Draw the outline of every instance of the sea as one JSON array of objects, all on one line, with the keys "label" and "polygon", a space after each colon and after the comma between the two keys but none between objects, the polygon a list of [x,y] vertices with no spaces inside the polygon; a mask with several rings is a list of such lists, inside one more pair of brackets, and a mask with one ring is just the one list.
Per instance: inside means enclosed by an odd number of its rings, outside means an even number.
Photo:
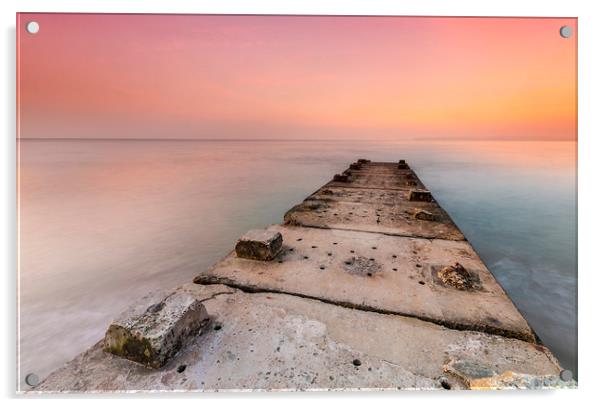
[{"label": "sea", "polygon": [[282,222],[284,213],[359,158],[381,161],[406,160],[454,220],[529,323],[562,364],[577,377],[577,142],[528,141],[434,140],[375,141],[371,140],[328,141],[324,140],[226,140],[40,139],[18,141],[18,313],[18,356],[20,380],[31,372],[42,378],[100,340],[113,317],[149,291],[184,284],[232,250],[238,237],[247,230]]}]

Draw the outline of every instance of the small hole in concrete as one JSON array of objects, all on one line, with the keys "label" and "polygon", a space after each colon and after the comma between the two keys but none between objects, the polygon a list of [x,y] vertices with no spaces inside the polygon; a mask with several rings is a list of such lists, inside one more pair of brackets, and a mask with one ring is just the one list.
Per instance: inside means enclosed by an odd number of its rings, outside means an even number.
[{"label": "small hole in concrete", "polygon": [[315,248],[314,249],[318,247],[314,245],[312,245],[311,248]]},{"label": "small hole in concrete", "polygon": [[323,270],[325,269],[325,266],[320,266],[320,269]]},{"label": "small hole in concrete", "polygon": [[214,326],[214,330],[217,331],[221,330],[222,328],[221,324],[217,323],[219,324],[217,324]]},{"label": "small hole in concrete", "polygon": [[397,258],[397,255],[392,255],[393,258]]},{"label": "small hole in concrete", "polygon": [[371,248],[374,250],[376,250],[378,248],[374,246],[374,247]]},{"label": "small hole in concrete", "polygon": [[350,253],[355,253],[355,251],[354,250],[350,250]]},{"label": "small hole in concrete", "polygon": [[369,273],[368,271],[367,276],[371,277],[373,275],[370,271]]},{"label": "small hole in concrete", "polygon": [[451,388],[450,384],[445,380],[443,380],[440,382],[442,387],[447,390],[450,390]]},{"label": "small hole in concrete", "polygon": [[298,238],[297,241],[302,241],[303,239],[302,238]]},{"label": "small hole in concrete", "polygon": [[278,260],[278,263],[283,263],[283,260]]},{"label": "small hole in concrete", "polygon": [[421,264],[416,264],[417,269],[418,268],[422,267]]},{"label": "small hole in concrete", "polygon": [[290,247],[289,251],[293,251],[295,249],[291,248]]},{"label": "small hole in concrete", "polygon": [[333,242],[333,245],[337,245],[338,243],[337,242]]},{"label": "small hole in concrete", "polygon": [[368,259],[371,261],[375,261],[375,259],[373,258]]},{"label": "small hole in concrete", "polygon": [[399,270],[396,268],[391,269],[394,271],[395,271]]},{"label": "small hole in concrete", "polygon": [[308,259],[308,256],[303,256],[304,259]]},{"label": "small hole in concrete", "polygon": [[187,366],[185,365],[181,365],[179,366],[178,366],[176,370],[177,370],[178,373],[180,373],[184,372]]},{"label": "small hole in concrete", "polygon": [[328,256],[332,256],[332,253],[328,252],[330,253],[327,253]]},{"label": "small hole in concrete", "polygon": [[419,284],[421,285],[425,285],[425,282],[421,280],[420,282],[419,280]]},{"label": "small hole in concrete", "polygon": [[353,362],[352,362],[354,366],[360,366],[362,364],[360,360],[358,359],[354,359]]},{"label": "small hole in concrete", "polygon": [[350,265],[353,264],[349,261],[346,261],[345,263],[346,265]]}]

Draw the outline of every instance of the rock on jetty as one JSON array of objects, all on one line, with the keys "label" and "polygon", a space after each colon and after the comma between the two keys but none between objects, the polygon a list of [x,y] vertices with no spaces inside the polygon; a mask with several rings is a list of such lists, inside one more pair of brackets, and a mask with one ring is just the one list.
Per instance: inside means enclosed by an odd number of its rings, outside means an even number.
[{"label": "rock on jetty", "polygon": [[373,163],[362,158],[287,213],[282,224],[248,232],[237,243],[229,255],[182,287],[148,294],[112,323],[104,339],[55,372],[30,391],[53,392],[120,391],[174,391],[369,389],[479,389],[572,387],[576,383],[560,381],[561,366],[540,341],[460,231],[404,160],[394,163]]}]

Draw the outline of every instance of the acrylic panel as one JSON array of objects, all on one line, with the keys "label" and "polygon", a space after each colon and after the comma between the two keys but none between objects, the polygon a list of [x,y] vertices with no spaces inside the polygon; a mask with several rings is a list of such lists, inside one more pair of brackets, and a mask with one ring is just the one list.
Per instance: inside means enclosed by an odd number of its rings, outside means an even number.
[{"label": "acrylic panel", "polygon": [[577,18],[356,16],[97,14],[23,13],[17,15],[18,293],[18,390],[26,392],[72,392],[289,390],[524,389],[577,387]]}]

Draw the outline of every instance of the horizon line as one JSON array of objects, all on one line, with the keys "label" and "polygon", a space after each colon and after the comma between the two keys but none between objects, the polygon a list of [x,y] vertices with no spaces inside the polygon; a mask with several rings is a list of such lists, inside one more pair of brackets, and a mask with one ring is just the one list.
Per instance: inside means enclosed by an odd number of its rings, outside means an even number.
[{"label": "horizon line", "polygon": [[565,142],[577,142],[578,138],[572,139],[548,139],[526,138],[520,139],[516,138],[484,138],[454,137],[450,138],[440,137],[418,137],[403,139],[390,139],[386,138],[380,139],[313,139],[309,138],[303,139],[248,138],[162,138],[158,137],[154,138],[141,138],[131,137],[129,138],[115,137],[17,137],[16,140],[41,141],[195,141],[216,142],[225,141],[230,142],[239,141],[300,142],[341,141],[515,141]]}]

